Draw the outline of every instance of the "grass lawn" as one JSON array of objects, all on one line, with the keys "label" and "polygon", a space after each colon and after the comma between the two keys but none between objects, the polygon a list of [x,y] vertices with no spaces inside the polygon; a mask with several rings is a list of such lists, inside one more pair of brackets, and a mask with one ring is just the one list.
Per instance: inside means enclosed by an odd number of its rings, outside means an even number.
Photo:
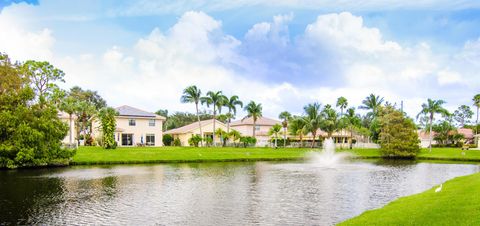
[{"label": "grass lawn", "polygon": [[[206,148],[182,147],[138,147],[118,148],[114,150],[105,150],[99,147],[82,147],[78,149],[76,154],[73,159],[73,164],[101,164],[146,163],[179,162],[202,162],[225,161],[247,161],[270,160],[293,160],[303,158],[306,152],[313,150],[309,148],[281,148],[277,149],[267,148],[232,148],[228,147],[224,148],[220,147],[216,148],[212,147]],[[439,160],[462,161],[480,161],[480,151],[476,150],[466,151],[464,156],[459,148],[434,148],[431,152],[423,148],[417,159],[421,160]],[[338,150],[351,152],[358,158],[380,158],[380,153],[378,149],[354,149],[352,150]]]},{"label": "grass lawn", "polygon": [[414,195],[400,198],[379,209],[367,211],[356,217],[343,222],[338,225],[480,225],[480,173],[470,175],[456,178],[444,183],[441,191],[435,194],[434,190],[438,187],[435,187],[424,192]]}]

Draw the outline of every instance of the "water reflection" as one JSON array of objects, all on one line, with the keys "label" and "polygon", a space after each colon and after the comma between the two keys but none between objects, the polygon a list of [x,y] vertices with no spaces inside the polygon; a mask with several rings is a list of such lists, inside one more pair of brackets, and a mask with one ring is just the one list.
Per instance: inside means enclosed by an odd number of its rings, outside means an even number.
[{"label": "water reflection", "polygon": [[420,192],[451,178],[480,171],[479,165],[455,164],[444,164],[380,161],[382,162],[348,162],[337,168],[328,168],[316,167],[307,163],[229,163],[150,165],[91,167],[80,167],[34,170],[0,171],[0,224],[130,224],[137,223],[149,225],[155,224],[198,225],[297,224],[331,225],[359,214],[367,209],[378,208],[398,197]]}]

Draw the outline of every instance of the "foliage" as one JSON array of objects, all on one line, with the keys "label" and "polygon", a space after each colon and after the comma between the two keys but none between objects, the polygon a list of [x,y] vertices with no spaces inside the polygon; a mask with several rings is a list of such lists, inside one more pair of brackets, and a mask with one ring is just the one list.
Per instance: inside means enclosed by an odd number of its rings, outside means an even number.
[{"label": "foliage", "polygon": [[241,136],[241,133],[239,131],[232,129],[228,134],[229,138],[235,143],[235,141],[239,140]]},{"label": "foliage", "polygon": [[[181,127],[192,123],[198,121],[197,115],[195,114],[190,113],[186,112],[176,112],[171,115],[168,116],[166,122],[164,123],[165,129],[165,130],[169,130]],[[201,120],[205,120],[212,119],[214,115],[208,114],[208,113],[204,111],[205,112],[199,112],[200,121]]]},{"label": "foliage", "polygon": [[181,146],[181,142],[179,138],[177,138],[179,137],[175,138],[173,142],[173,146]]},{"label": "foliage", "polygon": [[[222,107],[227,103],[228,99],[225,95],[222,94],[222,91],[212,92],[214,91],[209,91],[206,96],[200,98],[200,100],[202,104],[206,104],[208,108],[211,104],[213,107],[213,118],[216,119],[217,109],[219,113],[221,113]],[[215,131],[215,128],[216,120],[213,120],[213,131]],[[214,146],[216,145],[215,142],[215,136],[214,136],[212,141]]]},{"label": "foliage", "polygon": [[47,101],[52,94],[54,90],[59,87],[54,82],[59,81],[64,82],[64,78],[65,74],[62,70],[56,68],[48,62],[45,61],[41,62],[29,60],[23,64],[23,70],[25,74],[29,77],[31,86],[35,92],[36,98],[40,103],[42,107],[45,101]]},{"label": "foliage", "polygon": [[329,105],[325,105],[325,106],[321,112],[321,116],[322,120],[321,119],[320,127],[323,131],[327,132],[329,138],[332,136],[333,132],[338,131],[336,130],[341,129],[341,124],[336,111]]},{"label": "foliage", "polygon": [[203,140],[206,144],[207,146],[211,146],[213,142],[213,141],[212,137],[204,137]]},{"label": "foliage", "polygon": [[282,127],[280,124],[276,124],[272,126],[269,131],[269,135],[272,136],[273,134],[274,138],[274,144],[276,148],[277,146],[278,135],[281,131]]},{"label": "foliage", "polygon": [[362,104],[359,108],[362,109],[371,110],[371,113],[374,119],[378,114],[378,110],[381,106],[384,101],[384,98],[373,94],[370,94],[370,95],[366,97],[366,99],[362,101],[363,106]]},{"label": "foliage", "polygon": [[162,140],[164,145],[167,146],[171,146],[173,141],[173,136],[169,134],[164,134]]},{"label": "foliage", "polygon": [[244,144],[243,145],[244,147],[255,146],[255,145],[257,141],[258,140],[254,137],[248,136],[244,136],[240,137],[240,142]]},{"label": "foliage", "polygon": [[247,113],[247,117],[252,117],[254,126],[253,127],[253,133],[252,131],[253,137],[255,137],[256,126],[256,122],[258,118],[262,116],[262,111],[263,109],[261,104],[259,102],[258,104],[253,101],[250,101],[245,107],[244,109]]},{"label": "foliage", "polygon": [[228,138],[228,133],[221,128],[217,128],[219,129],[216,129],[215,134],[216,135],[220,137],[222,144],[222,146],[225,146],[226,145],[226,141],[227,141],[229,137]]},{"label": "foliage", "polygon": [[449,113],[442,105],[446,103],[445,101],[441,100],[436,100],[428,99],[427,102],[422,104],[422,110],[418,113],[417,118],[418,118],[422,115],[428,116],[429,122],[429,126],[430,142],[429,146],[431,147],[432,140],[432,136],[433,122],[435,114],[440,114],[443,116],[447,116],[450,114]]},{"label": "foliage", "polygon": [[100,110],[99,115],[101,125],[100,128],[102,132],[103,147],[106,149],[114,149],[117,147],[117,143],[115,141],[114,134],[116,127],[116,122],[115,118],[118,114],[115,109],[114,109],[110,107],[107,107]]},{"label": "foliage", "polygon": [[[49,78],[52,76],[46,71],[30,71],[36,67],[29,67],[11,63],[7,55],[0,54],[0,164],[0,168],[11,168],[35,166],[42,166],[56,164],[67,164],[75,153],[75,150],[68,150],[61,147],[61,141],[66,136],[68,128],[57,116],[58,112],[55,106],[45,98],[39,98],[40,90],[35,91],[32,87],[36,87],[36,82],[29,80],[38,73],[44,73],[41,75]],[[51,86],[44,84],[40,86],[45,97]],[[34,101],[39,99],[43,100],[40,102]]]},{"label": "foliage", "polygon": [[341,111],[340,115],[343,116],[343,111],[345,110],[348,105],[348,100],[344,97],[342,96],[338,98],[336,103],[336,107],[338,107],[342,110]]},{"label": "foliage", "polygon": [[304,110],[306,115],[303,119],[305,120],[305,124],[304,127],[306,132],[311,132],[314,139],[312,143],[312,147],[314,147],[316,138],[317,131],[320,127],[322,123],[322,115],[320,110],[321,106],[319,103],[315,103],[311,104],[308,104],[308,105],[304,107]]},{"label": "foliage", "polygon": [[432,130],[435,132],[434,140],[435,140],[440,144],[447,144],[450,139],[454,137],[451,136],[454,135],[449,133],[454,130],[455,130],[455,128],[452,123],[448,120],[443,120],[442,122],[435,124],[432,126]]},{"label": "foliage", "polygon": [[379,122],[381,129],[379,143],[380,143],[382,156],[390,158],[414,158],[420,150],[418,136],[414,122],[410,118],[405,118],[403,113],[391,107],[379,108],[380,114]]},{"label": "foliage", "polygon": [[[199,113],[199,106],[198,108],[199,103],[201,100],[201,90],[196,87],[197,86],[192,85],[184,89],[183,94],[181,98],[181,102],[184,103],[194,103],[196,108],[196,113],[197,119],[199,126],[200,134],[204,134],[202,132],[202,129],[200,121],[201,121]],[[203,147],[203,141],[200,141],[202,144]]]},{"label": "foliage", "polygon": [[190,146],[198,147],[199,144],[202,140],[201,136],[196,134],[194,135],[192,135],[191,139],[190,137],[188,141]]},{"label": "foliage", "polygon": [[466,124],[470,123],[470,119],[472,118],[474,113],[469,106],[465,105],[460,105],[457,110],[455,110],[453,114],[453,118],[457,121],[459,126],[462,127]]}]

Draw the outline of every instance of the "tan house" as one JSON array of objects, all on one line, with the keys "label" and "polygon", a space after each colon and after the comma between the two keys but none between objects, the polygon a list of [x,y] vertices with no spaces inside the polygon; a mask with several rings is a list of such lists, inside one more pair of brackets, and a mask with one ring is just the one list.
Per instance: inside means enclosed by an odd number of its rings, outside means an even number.
[{"label": "tan house", "polygon": [[[277,120],[272,119],[265,117],[259,117],[255,124],[255,134],[257,141],[257,146],[262,146],[269,145],[271,138],[269,131],[272,126],[276,124],[281,124],[281,122]],[[253,136],[254,125],[252,116],[244,119],[232,122],[230,125],[230,128],[238,131],[244,136]]]},{"label": "tan house", "polygon": [[[162,137],[163,139],[163,134],[162,129],[165,118],[156,114],[142,110],[129,106],[124,105],[116,108],[116,109],[119,114],[115,117],[117,126],[114,134],[115,140],[119,146],[129,147],[130,146],[163,146]],[[94,128],[98,128],[94,133],[95,137],[100,136],[101,132],[98,130],[99,126],[99,122],[97,120],[94,124]]]},{"label": "tan house", "polygon": [[[198,121],[181,127],[166,131],[165,134],[170,134],[175,139],[179,139],[182,146],[190,146],[188,141],[192,136],[197,135],[201,136],[200,129]],[[201,126],[203,135],[202,137],[209,137],[213,139],[214,134],[213,127],[213,119],[206,120],[200,121]],[[227,126],[223,123],[217,120],[215,122],[215,130],[219,130],[217,129],[220,128],[225,131],[227,130]],[[215,135],[215,143],[221,143],[219,136]]]}]

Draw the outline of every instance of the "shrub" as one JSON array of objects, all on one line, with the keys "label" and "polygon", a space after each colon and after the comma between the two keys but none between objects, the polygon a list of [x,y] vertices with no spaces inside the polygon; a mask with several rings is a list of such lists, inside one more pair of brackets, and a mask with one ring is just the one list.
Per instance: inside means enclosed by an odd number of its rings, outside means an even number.
[{"label": "shrub", "polygon": [[199,144],[202,139],[199,135],[193,135],[188,141],[190,146],[193,146],[198,147]]},{"label": "shrub", "polygon": [[181,142],[179,138],[175,138],[177,139],[174,139],[173,146],[181,146]]},{"label": "shrub", "polygon": [[173,141],[174,141],[173,136],[169,134],[164,134],[162,140],[164,145],[167,146],[171,146]]},{"label": "shrub", "polygon": [[240,137],[240,142],[244,144],[243,145],[244,147],[253,146],[256,144],[257,140],[256,138],[249,136],[243,136],[245,137]]},{"label": "shrub", "polygon": [[210,137],[206,137],[204,138],[204,142],[205,142],[207,146],[211,146],[213,143],[213,139]]}]

